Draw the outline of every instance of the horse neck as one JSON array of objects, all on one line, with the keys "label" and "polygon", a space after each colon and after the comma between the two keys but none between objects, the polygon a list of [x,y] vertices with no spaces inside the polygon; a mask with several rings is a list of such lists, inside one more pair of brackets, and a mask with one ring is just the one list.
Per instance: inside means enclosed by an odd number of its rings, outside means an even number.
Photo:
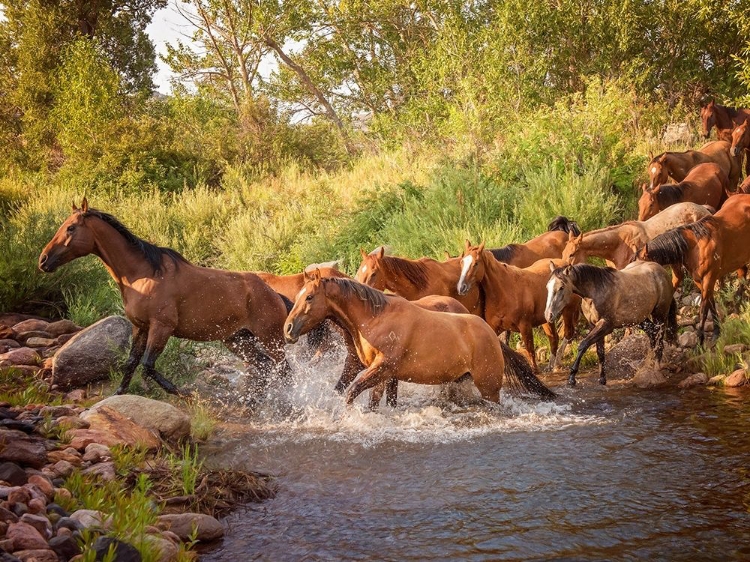
[{"label": "horse neck", "polygon": [[670,176],[678,181],[681,181],[695,164],[695,155],[685,154],[681,156],[673,154],[668,154],[665,163],[669,176]]},{"label": "horse neck", "polygon": [[326,290],[326,296],[331,315],[349,332],[356,341],[356,335],[361,332],[366,334],[368,322],[373,316],[372,312],[366,303],[355,297],[346,297],[338,286],[330,286]]},{"label": "horse neck", "polygon": [[95,247],[92,253],[101,259],[107,270],[120,287],[128,286],[137,279],[153,276],[153,269],[142,254],[130,245],[120,233],[104,221],[90,217],[89,227],[93,233],[94,237]]},{"label": "horse neck", "polygon": [[734,129],[735,123],[731,116],[727,106],[715,105],[715,109],[714,109],[716,117],[715,121],[715,125],[717,129]]},{"label": "horse neck", "polygon": [[507,293],[509,287],[512,283],[510,277],[515,268],[497,261],[491,253],[485,250],[481,257],[483,261],[485,273],[482,281],[478,283],[484,291],[486,306],[490,304],[498,304],[501,297]]},{"label": "horse neck", "polygon": [[584,251],[588,256],[592,255],[605,258],[611,257],[615,252],[622,242],[623,230],[625,229],[621,226],[619,228],[604,230],[584,235],[581,241],[580,249]]},{"label": "horse neck", "polygon": [[590,298],[595,301],[595,298],[603,288],[590,278],[589,280],[576,280],[573,284],[573,292],[583,298]]},{"label": "horse neck", "polygon": [[[394,267],[386,266],[384,269],[381,264],[381,268],[386,272],[386,289],[408,300],[415,300],[429,294],[421,288],[416,286]],[[412,261],[404,258],[392,257],[386,258],[396,263]]]}]

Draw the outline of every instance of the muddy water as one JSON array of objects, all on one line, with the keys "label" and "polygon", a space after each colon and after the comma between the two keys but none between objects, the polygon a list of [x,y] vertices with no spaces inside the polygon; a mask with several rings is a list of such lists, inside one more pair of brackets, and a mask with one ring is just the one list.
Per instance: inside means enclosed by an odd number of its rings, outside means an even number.
[{"label": "muddy water", "polygon": [[335,375],[327,366],[301,373],[294,388],[278,392],[263,412],[228,427],[209,455],[214,464],[259,469],[278,475],[278,497],[230,516],[227,538],[201,558],[213,561],[268,560],[519,560],[542,559],[595,560],[750,560],[750,399],[744,394],[702,389],[646,391],[615,385],[599,388],[593,375],[582,375],[577,389],[565,389],[563,378],[547,380],[561,395],[554,406],[504,397],[499,407],[450,401],[437,389],[401,385],[400,407],[371,414],[360,407],[347,411],[330,391]]}]

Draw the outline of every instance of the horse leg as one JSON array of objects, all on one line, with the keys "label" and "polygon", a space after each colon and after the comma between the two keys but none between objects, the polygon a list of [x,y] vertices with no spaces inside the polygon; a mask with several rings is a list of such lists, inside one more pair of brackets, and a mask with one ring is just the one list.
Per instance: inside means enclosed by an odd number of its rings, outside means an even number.
[{"label": "horse leg", "polygon": [[123,367],[123,376],[120,384],[114,394],[117,395],[125,394],[128,389],[134,373],[140,363],[146,349],[148,334],[148,330],[144,330],[133,326],[133,331],[131,347],[129,357]]},{"label": "horse leg", "polygon": [[[279,327],[278,332],[274,331],[253,333],[255,346],[259,353],[264,350],[265,354],[273,360],[280,379],[285,382],[291,381],[292,377],[292,370],[286,358],[284,341]],[[258,346],[258,339],[262,345],[262,349]]]},{"label": "horse leg", "polygon": [[579,344],[577,356],[571,368],[568,382],[569,386],[576,386],[576,375],[578,371],[582,357],[588,348],[599,339],[603,339],[611,330],[610,323],[605,319],[600,319],[594,326],[587,335],[583,338]]},{"label": "horse leg", "polygon": [[684,273],[683,268],[681,264],[673,264],[669,267],[671,267],[672,273],[672,286],[675,291],[679,289],[682,284],[684,277]]},{"label": "horse leg", "polygon": [[533,336],[533,329],[530,323],[524,323],[519,326],[523,345],[534,373],[538,373],[538,367],[536,362],[534,341]]},{"label": "horse leg", "polygon": [[366,368],[361,362],[357,354],[357,350],[352,338],[348,331],[344,330],[343,334],[344,342],[347,352],[342,373],[334,388],[337,393],[342,394],[356,377],[358,373]]},{"label": "horse leg", "polygon": [[555,357],[555,364],[552,368],[553,371],[561,364],[567,347],[570,341],[575,337],[576,327],[579,315],[580,305],[566,307],[563,311],[562,317],[563,321],[563,337]]},{"label": "horse leg", "polygon": [[720,322],[715,299],[712,294],[710,302],[710,308],[713,324],[713,341],[717,340],[720,335]]},{"label": "horse leg", "polygon": [[269,375],[275,367],[275,362],[265,351],[257,338],[248,329],[243,329],[223,341],[224,345],[233,353],[239,357],[253,368],[259,375],[255,390],[260,393],[266,388],[269,379]]},{"label": "horse leg", "polygon": [[734,296],[734,300],[740,300],[744,297],[745,287],[747,279],[748,273],[748,266],[746,265],[737,270],[738,282],[738,288]]},{"label": "horse leg", "polygon": [[388,381],[386,388],[386,404],[391,407],[397,407],[398,389],[398,379],[393,378]]},{"label": "horse leg", "polygon": [[605,355],[604,338],[602,337],[596,341],[596,349],[599,365],[599,380],[598,382],[602,385],[606,385],[605,360]]},{"label": "horse leg", "polygon": [[386,404],[394,408],[397,404],[398,379],[393,378],[385,382],[381,383],[374,387],[371,392],[369,406],[371,410],[375,410],[378,408],[384,393],[386,394]]},{"label": "horse leg", "polygon": [[552,323],[545,323],[542,327],[549,341],[550,345],[550,351],[549,370],[552,371],[555,365],[555,359],[558,349],[559,339],[559,335],[556,328],[554,322]]},{"label": "horse leg", "polygon": [[712,274],[707,274],[700,280],[701,294],[700,321],[698,333],[700,345],[703,345],[705,336],[704,331],[706,322],[708,317],[709,310],[711,310],[714,321],[714,333],[716,333],[716,314],[712,312],[715,311],[715,304],[713,301],[713,296],[715,284],[715,278]]},{"label": "horse leg", "polygon": [[351,385],[348,390],[346,398],[346,404],[351,405],[358,395],[364,391],[388,380],[392,377],[392,372],[384,363],[382,356],[379,356],[370,366],[361,373]]},{"label": "horse leg", "polygon": [[382,397],[385,392],[387,382],[383,382],[373,387],[370,394],[369,405],[370,410],[373,411],[377,410],[380,404]]},{"label": "horse leg", "polygon": [[144,374],[153,380],[168,393],[178,395],[183,394],[175,385],[160,374],[155,368],[155,363],[158,357],[162,352],[173,332],[173,328],[157,321],[151,323],[149,328],[145,352],[143,360]]}]

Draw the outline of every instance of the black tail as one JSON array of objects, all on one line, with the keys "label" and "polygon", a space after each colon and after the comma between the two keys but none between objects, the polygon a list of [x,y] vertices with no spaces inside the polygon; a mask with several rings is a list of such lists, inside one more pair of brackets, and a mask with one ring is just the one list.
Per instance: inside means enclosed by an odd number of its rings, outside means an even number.
[{"label": "black tail", "polygon": [[548,231],[554,231],[559,230],[568,233],[572,232],[575,236],[579,236],[581,232],[576,222],[569,219],[563,216],[557,216],[548,226]]},{"label": "black tail", "polygon": [[676,300],[672,298],[668,314],[666,329],[666,341],[669,343],[675,344],[677,340],[677,333],[678,329],[677,318],[677,305]]},{"label": "black tail", "polygon": [[545,400],[552,400],[557,396],[549,389],[535,376],[531,367],[522,355],[514,351],[505,344],[500,343],[504,357],[505,367],[505,373],[508,389],[514,394],[527,393],[533,394]]},{"label": "black tail", "polygon": [[284,303],[286,308],[287,314],[289,314],[293,308],[294,304],[291,300],[282,294],[278,293],[277,293]]}]

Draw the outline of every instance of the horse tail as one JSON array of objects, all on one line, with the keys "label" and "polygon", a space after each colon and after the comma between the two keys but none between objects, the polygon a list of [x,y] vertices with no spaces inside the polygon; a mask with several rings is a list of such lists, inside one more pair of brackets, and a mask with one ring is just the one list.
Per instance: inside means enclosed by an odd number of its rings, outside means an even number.
[{"label": "horse tail", "polygon": [[549,389],[535,376],[531,367],[522,355],[514,351],[504,343],[500,342],[505,363],[504,372],[507,379],[507,385],[512,393],[521,393],[523,392],[533,394],[545,400],[552,400],[557,396]]},{"label": "horse tail", "polygon": [[557,216],[548,226],[548,232],[559,230],[569,234],[572,232],[575,236],[579,236],[581,232],[576,222],[567,218],[563,216]]},{"label": "horse tail", "polygon": [[661,234],[649,241],[645,246],[645,250],[640,257],[645,260],[652,261],[664,266],[678,264],[683,265],[689,251],[689,247],[683,235],[684,227],[679,227]]},{"label": "horse tail", "polygon": [[677,337],[678,326],[677,321],[677,305],[676,301],[673,296],[670,303],[670,307],[668,313],[666,329],[666,341],[673,344],[676,343]]}]

